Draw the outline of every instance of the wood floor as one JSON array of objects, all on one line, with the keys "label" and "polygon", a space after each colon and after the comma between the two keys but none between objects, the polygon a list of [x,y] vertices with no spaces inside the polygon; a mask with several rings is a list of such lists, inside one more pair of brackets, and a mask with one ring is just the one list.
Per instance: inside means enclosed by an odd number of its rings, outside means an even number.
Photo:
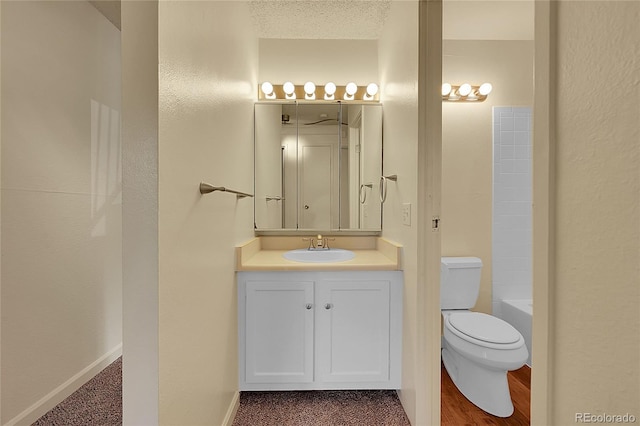
[{"label": "wood floor", "polygon": [[515,411],[510,418],[499,418],[484,412],[466,399],[458,390],[448,375],[442,364],[441,371],[441,426],[491,425],[530,425],[530,395],[531,369],[526,365],[519,369],[508,373],[508,380]]}]

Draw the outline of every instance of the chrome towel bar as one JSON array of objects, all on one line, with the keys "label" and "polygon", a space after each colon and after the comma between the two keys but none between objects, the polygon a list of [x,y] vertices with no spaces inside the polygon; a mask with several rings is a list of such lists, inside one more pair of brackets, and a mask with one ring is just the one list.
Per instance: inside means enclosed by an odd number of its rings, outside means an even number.
[{"label": "chrome towel bar", "polygon": [[236,194],[237,198],[252,197],[254,195],[234,190],[224,187],[216,187],[204,182],[200,182],[199,189],[201,194],[205,194],[217,191],[227,192],[231,193]]}]

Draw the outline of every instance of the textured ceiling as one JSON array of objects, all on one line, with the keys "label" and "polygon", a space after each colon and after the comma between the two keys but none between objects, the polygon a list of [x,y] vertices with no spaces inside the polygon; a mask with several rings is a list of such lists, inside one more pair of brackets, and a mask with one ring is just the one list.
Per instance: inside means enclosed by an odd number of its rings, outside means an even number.
[{"label": "textured ceiling", "polygon": [[260,38],[304,39],[378,39],[391,5],[391,0],[360,1],[348,0],[290,0],[286,1],[276,0],[254,0],[249,2],[256,35]]},{"label": "textured ceiling", "polygon": [[[393,1],[401,0],[274,0],[251,0],[249,3],[256,34],[260,38],[311,39],[378,39]],[[443,0],[443,39],[474,40],[533,40],[533,10],[534,0]],[[120,30],[120,0],[88,0],[92,4]]]}]

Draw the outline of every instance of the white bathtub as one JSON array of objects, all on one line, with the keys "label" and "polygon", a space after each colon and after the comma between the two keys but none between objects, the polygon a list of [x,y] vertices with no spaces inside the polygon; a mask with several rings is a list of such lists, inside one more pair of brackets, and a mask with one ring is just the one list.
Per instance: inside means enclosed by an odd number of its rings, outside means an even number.
[{"label": "white bathtub", "polygon": [[532,346],[532,323],[533,305],[532,300],[501,300],[501,318],[517,329],[523,336],[525,340],[529,354],[527,365],[532,366],[531,358]]}]

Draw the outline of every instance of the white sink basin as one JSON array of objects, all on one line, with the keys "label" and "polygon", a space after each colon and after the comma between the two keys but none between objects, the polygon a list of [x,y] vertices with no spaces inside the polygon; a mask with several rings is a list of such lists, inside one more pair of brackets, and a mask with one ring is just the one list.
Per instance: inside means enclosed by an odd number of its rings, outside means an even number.
[{"label": "white sink basin", "polygon": [[302,249],[291,250],[283,254],[284,258],[292,261],[310,263],[340,262],[350,260],[355,257],[355,253],[349,250],[332,248],[330,249],[320,249],[316,250]]}]

